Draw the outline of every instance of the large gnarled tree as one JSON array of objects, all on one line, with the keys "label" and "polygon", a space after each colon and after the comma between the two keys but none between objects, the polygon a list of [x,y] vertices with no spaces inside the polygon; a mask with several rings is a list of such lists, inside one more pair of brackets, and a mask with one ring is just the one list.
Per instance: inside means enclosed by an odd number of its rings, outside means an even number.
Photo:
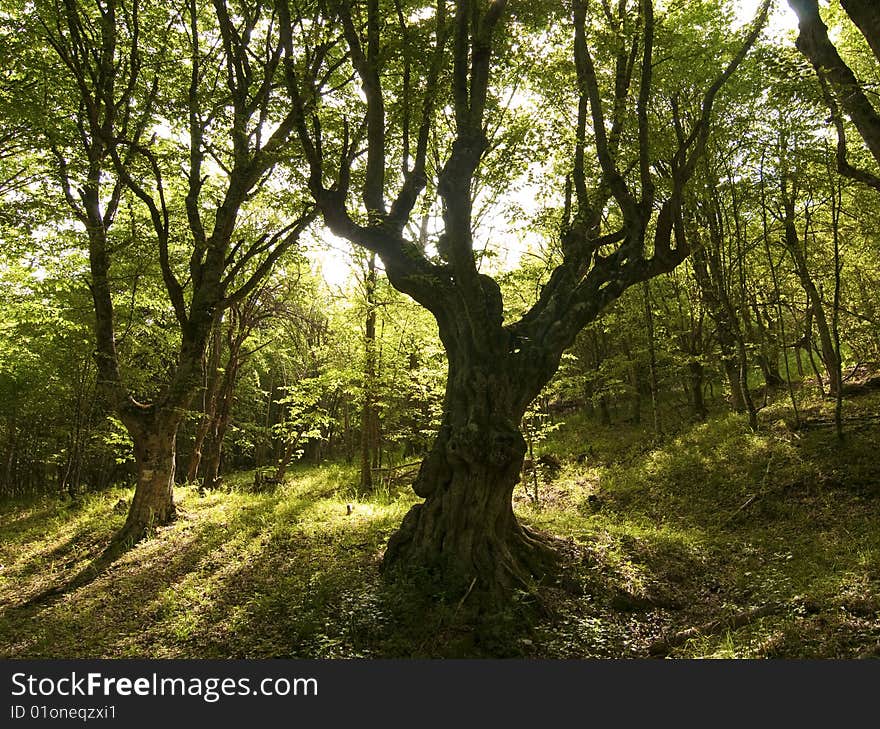
[{"label": "large gnarled tree", "polygon": [[[395,3],[397,23],[386,22],[386,2],[343,0],[329,4],[341,25],[363,101],[363,122],[350,131],[346,118],[332,153],[319,108],[308,113],[313,97],[325,93],[289,64],[287,79],[300,137],[310,166],[310,189],[327,225],[337,235],[378,254],[391,284],[427,308],[434,315],[449,362],[442,424],[431,451],[422,464],[413,489],[425,501],[413,507],[387,546],[385,564],[438,570],[447,585],[475,586],[494,595],[544,574],[551,551],[544,540],[516,521],[511,502],[526,448],[519,424],[526,408],[555,373],[561,356],[580,330],[630,286],[672,269],[686,257],[682,221],[682,196],[706,144],[714,99],[757,37],[769,4],[765,2],[746,39],[686,113],[674,103],[664,124],[675,150],[659,165],[652,128],[655,20],[652,1],[593,4],[578,0],[552,20],[571,24],[576,127],[569,176],[571,187],[561,238],[562,255],[535,304],[519,321],[505,323],[499,284],[478,269],[474,251],[473,188],[489,142],[487,103],[492,96],[496,46],[512,29],[516,14],[530,9],[506,0],[458,0],[449,14],[444,0],[433,8]],[[435,256],[408,236],[407,225],[425,187],[436,193],[442,204],[442,228]],[[612,62],[613,89],[603,91],[590,43],[591,26],[598,21],[615,25],[619,39]],[[430,177],[429,147],[441,134],[444,112],[452,117],[452,141]],[[426,17],[433,20],[432,46],[417,56],[408,41],[416,21],[423,36]],[[403,77],[402,96],[386,93],[385,86]]]}]

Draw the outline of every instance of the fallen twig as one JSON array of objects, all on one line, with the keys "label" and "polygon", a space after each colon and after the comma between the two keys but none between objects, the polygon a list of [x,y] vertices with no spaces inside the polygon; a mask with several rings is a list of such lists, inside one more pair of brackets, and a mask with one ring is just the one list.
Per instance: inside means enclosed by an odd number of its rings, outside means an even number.
[{"label": "fallen twig", "polygon": [[474,577],[468,589],[457,605],[455,612],[457,613],[471,593],[476,583],[477,579],[478,578]]},{"label": "fallen twig", "polygon": [[773,460],[774,453],[772,451],[765,471],[765,472],[758,490],[749,496],[746,501],[727,518],[724,523],[726,524],[731,521],[741,512],[760,497],[766,494],[765,486]]},{"label": "fallen twig", "polygon": [[375,473],[381,473],[392,472],[420,465],[422,461],[417,461],[409,463],[401,464],[396,466],[382,467],[370,469]]},{"label": "fallen twig", "polygon": [[665,656],[674,648],[684,644],[690,640],[702,636],[711,635],[727,629],[739,629],[759,618],[780,612],[785,604],[772,603],[767,605],[741,611],[729,617],[716,619],[695,627],[688,628],[672,635],[655,641],[648,648],[649,655],[657,657]]}]

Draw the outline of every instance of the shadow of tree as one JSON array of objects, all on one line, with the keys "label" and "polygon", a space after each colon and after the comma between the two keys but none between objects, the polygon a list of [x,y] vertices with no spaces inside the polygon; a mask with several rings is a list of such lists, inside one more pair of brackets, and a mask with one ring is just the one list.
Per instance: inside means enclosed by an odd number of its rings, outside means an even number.
[{"label": "shadow of tree", "polygon": [[[197,657],[201,658],[446,657],[532,656],[537,657],[635,656],[663,632],[702,623],[734,606],[781,600],[804,610],[803,593],[815,596],[824,621],[832,609],[856,616],[840,625],[849,635],[805,647],[796,637],[797,615],[783,615],[768,655],[845,655],[873,635],[869,625],[880,587],[869,580],[870,565],[880,563],[880,538],[873,527],[880,513],[876,499],[826,483],[808,483],[799,475],[787,489],[771,490],[730,521],[729,516],[760,481],[769,455],[760,447],[742,448],[728,436],[727,451],[712,451],[712,432],[696,433],[695,453],[676,455],[677,461],[641,461],[639,479],[608,486],[598,513],[526,513],[540,527],[576,539],[583,561],[569,566],[570,592],[542,589],[556,613],[535,621],[532,595],[516,594],[509,611],[486,617],[471,614],[461,595],[433,595],[414,581],[381,579],[378,568],[387,537],[398,524],[413,496],[392,494],[382,501],[357,502],[349,515],[347,493],[320,481],[267,494],[217,494],[185,500],[179,519],[51,602],[0,613],[0,655],[7,657]],[[47,556],[59,560],[82,554],[82,542],[109,533],[110,504],[72,520],[62,538],[34,552],[36,565]],[[747,474],[750,481],[731,485],[724,494],[696,495],[708,486],[705,475],[712,466],[720,470],[709,484],[724,485],[731,473]],[[839,455],[810,453],[811,468],[820,474],[839,465]],[[88,531],[103,518],[103,531]],[[864,442],[851,446],[866,456]],[[866,480],[873,471],[866,461],[863,469]]]},{"label": "shadow of tree", "polygon": [[5,611],[0,618],[0,643],[3,655],[23,657],[186,657],[215,658],[425,656],[495,655],[502,651],[498,623],[475,628],[463,611],[403,581],[390,584],[379,576],[378,567],[387,536],[397,525],[405,505],[389,508],[357,507],[351,516],[342,500],[283,494],[252,496],[242,508],[195,510],[105,567],[103,571],[49,603]]}]

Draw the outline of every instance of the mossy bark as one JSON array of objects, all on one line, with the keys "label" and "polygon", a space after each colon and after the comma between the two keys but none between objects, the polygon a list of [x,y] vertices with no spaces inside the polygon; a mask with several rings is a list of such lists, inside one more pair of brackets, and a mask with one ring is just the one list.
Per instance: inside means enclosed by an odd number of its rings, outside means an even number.
[{"label": "mossy bark", "polygon": [[553,550],[535,534],[518,522],[511,503],[527,449],[520,427],[523,393],[530,388],[505,373],[502,358],[494,366],[477,364],[460,354],[451,366],[444,407],[443,423],[431,451],[422,464],[413,488],[425,501],[413,507],[389,542],[383,567],[427,572],[452,595],[465,591],[492,597],[504,597],[512,588],[525,587],[543,576],[554,559]]},{"label": "mossy bark", "polygon": [[170,523],[176,518],[176,509],[173,498],[176,437],[178,422],[176,418],[159,418],[148,426],[138,425],[129,427],[133,440],[138,473],[134,496],[125,524],[113,541],[118,544],[133,544],[144,538],[152,528]]}]

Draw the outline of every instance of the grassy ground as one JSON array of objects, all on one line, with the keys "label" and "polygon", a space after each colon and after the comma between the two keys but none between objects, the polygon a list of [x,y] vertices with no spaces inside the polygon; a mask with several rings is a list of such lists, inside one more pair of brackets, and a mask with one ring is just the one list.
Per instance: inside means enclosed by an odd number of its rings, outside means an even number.
[{"label": "grassy ground", "polygon": [[[68,503],[50,500],[0,506],[0,656],[6,657],[568,657],[880,657],[880,461],[875,457],[880,425],[864,417],[878,413],[880,393],[868,393],[846,402],[847,417],[855,419],[842,446],[825,424],[794,431],[783,400],[762,410],[762,431],[752,434],[739,416],[721,415],[653,442],[642,427],[622,426],[609,430],[572,417],[543,447],[561,458],[561,471],[539,484],[537,504],[518,486],[515,507],[524,521],[571,541],[576,559],[568,565],[564,589],[549,587],[517,595],[508,613],[474,618],[456,595],[442,602],[402,583],[387,584],[377,573],[384,542],[414,500],[408,489],[386,490],[365,501],[354,498],[354,471],[338,466],[296,468],[285,485],[269,495],[247,492],[247,473],[232,479],[231,491],[201,496],[192,488],[177,489],[180,519],[134,549],[92,581],[49,602],[22,607],[22,602],[82,570],[125,519],[117,501],[130,495],[119,490]],[[815,398],[803,412],[812,421],[829,419],[830,406]]]}]

